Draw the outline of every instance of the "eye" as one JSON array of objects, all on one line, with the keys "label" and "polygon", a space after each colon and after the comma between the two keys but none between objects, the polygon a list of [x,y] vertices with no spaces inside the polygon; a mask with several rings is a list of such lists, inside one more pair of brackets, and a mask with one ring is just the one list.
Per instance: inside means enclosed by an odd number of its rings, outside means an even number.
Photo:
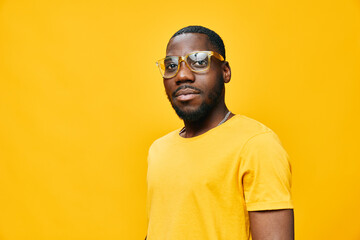
[{"label": "eye", "polygon": [[166,70],[171,71],[178,69],[177,68],[177,64],[176,64],[172,62],[168,63],[166,63],[165,66]]},{"label": "eye", "polygon": [[198,69],[202,69],[207,67],[208,65],[208,54],[205,52],[198,52],[189,55],[187,60],[190,66],[191,65],[193,68]]},{"label": "eye", "polygon": [[196,61],[191,65],[197,66],[201,66],[199,67],[206,66],[207,66],[207,60],[198,60],[200,61]]}]

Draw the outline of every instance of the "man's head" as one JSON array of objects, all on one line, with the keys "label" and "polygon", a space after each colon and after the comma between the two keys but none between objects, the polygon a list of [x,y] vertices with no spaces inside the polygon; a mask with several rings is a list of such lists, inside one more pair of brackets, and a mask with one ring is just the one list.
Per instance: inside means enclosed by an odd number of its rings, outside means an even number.
[{"label": "man's head", "polygon": [[226,59],[225,48],[223,41],[219,35],[215,32],[209,29],[202,26],[187,26],[177,31],[171,38],[171,39],[179,35],[187,33],[196,33],[203,34],[207,35],[208,39],[212,46],[216,49],[219,54],[223,56],[224,59]]},{"label": "man's head", "polygon": [[[198,51],[208,51],[209,55],[206,59],[197,61],[197,54],[191,55],[185,59],[171,63],[167,63],[166,67],[177,69],[177,74],[168,78],[164,78],[164,84],[166,93],[172,106],[175,110],[179,117],[186,121],[192,122],[204,118],[212,111],[224,103],[224,83],[230,82],[231,74],[228,62],[224,61],[225,57],[225,48],[222,39],[213,31],[204,27],[198,26],[191,26],[181,29],[172,36],[167,46],[166,52],[167,60],[171,56],[188,56],[188,54]],[[207,65],[208,68],[203,71],[196,71],[196,66]],[[204,56],[205,52],[198,54]],[[216,54],[213,56],[210,54]]]}]

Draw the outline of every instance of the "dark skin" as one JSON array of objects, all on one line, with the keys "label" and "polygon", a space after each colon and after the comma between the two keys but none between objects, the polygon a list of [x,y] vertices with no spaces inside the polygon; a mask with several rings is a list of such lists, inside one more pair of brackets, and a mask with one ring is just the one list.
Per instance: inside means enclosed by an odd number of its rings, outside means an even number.
[{"label": "dark skin", "polygon": [[[219,80],[228,83],[231,78],[231,70],[228,61],[222,62],[212,56],[209,70],[203,73],[195,73],[190,70],[184,62],[181,62],[179,72],[172,78],[168,79],[164,79],[164,85],[166,93],[175,105],[185,111],[193,111],[199,108],[203,101],[210,102],[209,94]],[[292,209],[280,209],[282,210],[260,211],[249,211],[250,227],[253,240],[294,240],[294,218]],[[210,43],[207,36],[203,34],[193,33],[187,33],[176,36],[169,41],[166,52],[166,56],[184,56],[189,53],[196,51],[212,51],[219,52]],[[219,100],[210,112],[202,120],[193,122],[184,122],[186,130],[181,136],[187,138],[198,136],[217,126],[225,116],[228,111],[225,102],[225,90],[223,90]],[[184,101],[171,97],[172,93],[180,86],[185,84],[191,85],[201,90],[201,93],[195,95],[189,100]],[[228,117],[230,118],[235,115],[232,114]]]},{"label": "dark skin", "polygon": [[294,240],[294,217],[292,209],[281,209],[283,210],[259,211],[250,211],[249,214],[250,224],[250,228],[252,235],[253,240]]},{"label": "dark skin", "polygon": [[[211,101],[208,96],[211,91],[215,86],[217,81],[222,78],[225,84],[231,80],[231,70],[228,62],[222,62],[212,56],[210,69],[204,73],[195,73],[190,70],[184,62],[181,62],[179,71],[176,76],[170,79],[164,79],[164,85],[166,93],[169,97],[180,85],[191,85],[201,90],[203,92],[196,95],[193,99],[185,101],[178,100],[177,98],[171,99],[172,103],[176,105],[184,111],[193,111],[197,109],[203,101],[207,102]],[[202,34],[195,34],[189,33],[177,36],[171,39],[168,44],[166,54],[168,56],[183,56],[191,52],[198,51],[217,51],[210,43],[206,35]],[[207,115],[204,119],[194,122],[184,122],[186,130],[182,136],[186,138],[192,137],[200,135],[217,126],[225,116],[228,111],[224,101],[225,91],[223,90],[220,99],[213,109]],[[228,117],[230,118],[235,114],[232,114]]]}]

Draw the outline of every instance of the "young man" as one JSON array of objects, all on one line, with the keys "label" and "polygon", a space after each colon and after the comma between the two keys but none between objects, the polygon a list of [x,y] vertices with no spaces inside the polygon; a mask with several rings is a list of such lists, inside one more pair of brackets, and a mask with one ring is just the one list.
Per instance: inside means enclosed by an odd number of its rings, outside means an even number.
[{"label": "young man", "polygon": [[168,99],[178,115],[184,122],[184,127],[170,133],[154,142],[149,150],[147,183],[148,187],[147,207],[148,211],[148,240],[249,240],[290,240],[294,238],[293,207],[290,194],[291,180],[291,170],[287,154],[275,133],[264,125],[243,115],[236,115],[228,110],[224,101],[225,91],[224,84],[231,80],[231,72],[229,64],[225,59],[225,49],[222,39],[213,31],[201,26],[189,26],[180,30],[172,36],[167,46],[165,59],[158,60],[157,64],[163,77],[164,86]]}]

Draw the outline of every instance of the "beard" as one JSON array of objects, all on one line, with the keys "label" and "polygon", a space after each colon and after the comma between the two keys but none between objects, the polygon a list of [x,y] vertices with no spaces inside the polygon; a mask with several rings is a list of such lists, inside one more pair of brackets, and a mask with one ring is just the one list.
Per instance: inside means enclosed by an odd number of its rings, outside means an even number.
[{"label": "beard", "polygon": [[[182,110],[172,102],[168,94],[168,98],[172,106],[176,113],[183,121],[190,122],[195,122],[204,119],[213,109],[218,103],[220,101],[224,87],[224,83],[220,78],[219,80],[215,86],[212,90],[210,94],[208,94],[209,103],[208,104],[205,100],[196,110],[190,111],[184,111]],[[180,87],[172,94],[172,100],[175,96],[175,93],[179,90],[181,89],[188,88],[194,89],[200,92],[200,94],[204,94],[201,90],[190,85],[184,85]]]}]

